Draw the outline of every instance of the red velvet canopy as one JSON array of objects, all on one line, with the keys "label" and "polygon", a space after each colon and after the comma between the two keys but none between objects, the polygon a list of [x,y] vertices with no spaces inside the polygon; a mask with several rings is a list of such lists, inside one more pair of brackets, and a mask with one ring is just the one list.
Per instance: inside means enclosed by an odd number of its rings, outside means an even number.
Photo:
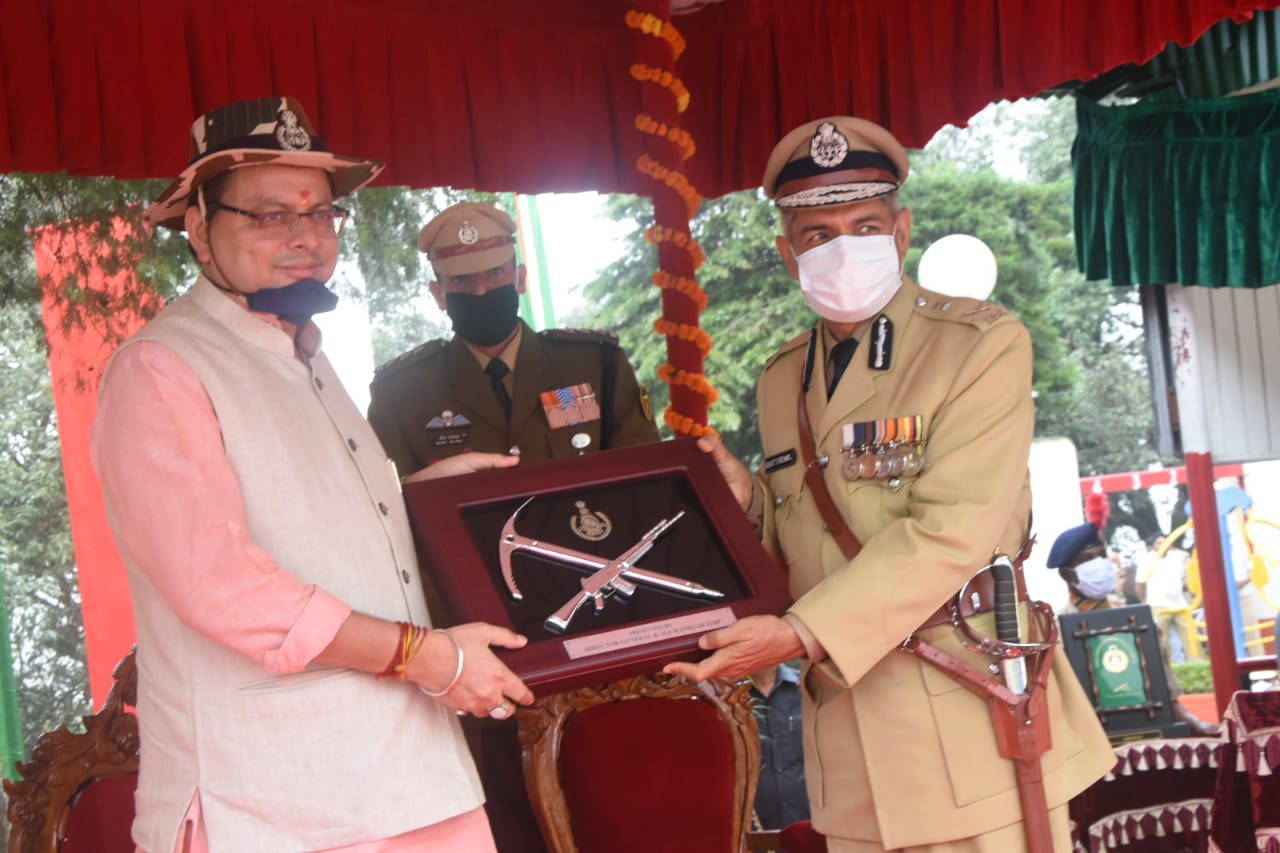
[{"label": "red velvet canopy", "polygon": [[[554,190],[649,191],[649,183],[632,166],[646,148],[633,122],[641,107],[641,86],[628,74],[641,36],[624,25],[625,0],[223,0],[0,0],[0,171],[58,171],[132,178],[173,176],[187,162],[186,131],[194,115],[225,101],[282,92],[300,97],[333,149],[388,161],[385,183],[530,191]],[[689,45],[677,68],[694,99],[683,119],[699,149],[685,167],[692,182],[707,197],[757,184],[770,148],[785,130],[820,115],[854,113],[885,123],[907,144],[922,145],[943,123],[963,121],[991,100],[1030,95],[1072,78],[1088,78],[1125,62],[1147,60],[1169,41],[1188,43],[1222,17],[1247,18],[1254,8],[1280,5],[1279,0],[724,0],[676,20]]]}]

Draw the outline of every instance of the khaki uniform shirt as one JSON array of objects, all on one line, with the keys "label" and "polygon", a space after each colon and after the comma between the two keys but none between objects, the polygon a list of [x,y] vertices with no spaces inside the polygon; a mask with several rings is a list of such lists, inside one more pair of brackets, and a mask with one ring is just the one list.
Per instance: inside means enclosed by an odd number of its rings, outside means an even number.
[{"label": "khaki uniform shirt", "polygon": [[612,349],[615,363],[610,448],[660,440],[646,393],[638,383],[627,358],[610,335],[584,331],[548,330],[537,334],[522,323],[514,370],[508,378],[513,407],[509,424],[501,409],[489,378],[471,349],[459,338],[432,341],[380,367],[372,383],[369,420],[402,476],[415,472],[434,461],[466,450],[504,453],[517,446],[523,461],[537,461],[602,450],[602,413],[586,422],[552,428],[557,413],[548,411],[541,394],[578,387],[578,397],[594,394],[596,409],[600,408],[606,347]]},{"label": "khaki uniform shirt", "polygon": [[[829,656],[806,671],[805,738],[807,777],[815,827],[828,836],[879,842],[891,849],[969,838],[1017,821],[1020,814],[1012,763],[998,755],[988,706],[947,675],[896,647],[988,562],[996,549],[1012,556],[1023,542],[1030,506],[1027,465],[1034,424],[1031,343],[1026,329],[998,305],[931,293],[907,279],[880,317],[859,331],[860,345],[829,402],[825,361],[818,353],[806,398],[818,453],[831,456],[824,479],[842,516],[864,547],[848,562],[824,526],[802,473],[796,413],[809,334],[787,343],[768,364],[757,389],[763,445],[764,542],[787,569],[795,602],[791,611]],[[1054,747],[1042,757],[1049,806],[1059,806],[1111,768],[1115,757],[1092,709],[1059,648],[1048,698]],[[843,472],[845,425],[921,416],[924,469],[915,476],[847,480]],[[983,670],[991,660],[962,648],[948,625],[921,632],[929,642]],[[972,620],[977,630],[994,637],[993,619],[989,613]]]}]

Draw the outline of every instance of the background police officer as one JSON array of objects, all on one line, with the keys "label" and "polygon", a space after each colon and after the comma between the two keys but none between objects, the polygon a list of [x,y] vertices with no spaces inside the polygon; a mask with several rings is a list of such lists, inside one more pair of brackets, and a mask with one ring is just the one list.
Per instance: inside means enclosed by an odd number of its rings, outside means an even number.
[{"label": "background police officer", "polygon": [[[616,338],[599,332],[552,330],[536,333],[518,317],[519,296],[525,291],[525,267],[515,261],[515,221],[492,205],[465,201],[447,208],[423,227],[417,246],[429,256],[435,276],[429,287],[438,305],[451,318],[455,335],[450,341],[434,340],[380,367],[371,386],[369,421],[402,475],[409,475],[441,459],[465,452],[519,453],[522,462],[547,460],[586,452],[660,440],[647,398]],[[545,849],[525,791],[517,729],[513,722],[465,720],[464,730],[484,786],[490,820],[500,853],[540,853]],[[428,580],[428,597],[435,623],[445,620]]]},{"label": "background police officer", "polygon": [[493,205],[465,201],[447,208],[422,229],[418,247],[429,256],[435,276],[429,288],[438,306],[450,316],[455,334],[451,341],[434,340],[380,367],[372,381],[369,419],[402,475],[414,472],[439,459],[465,451],[506,452],[514,449],[528,462],[659,440],[648,399],[614,336],[596,332],[553,330],[536,333],[518,317],[519,296],[525,291],[525,267],[515,257],[515,221]]}]

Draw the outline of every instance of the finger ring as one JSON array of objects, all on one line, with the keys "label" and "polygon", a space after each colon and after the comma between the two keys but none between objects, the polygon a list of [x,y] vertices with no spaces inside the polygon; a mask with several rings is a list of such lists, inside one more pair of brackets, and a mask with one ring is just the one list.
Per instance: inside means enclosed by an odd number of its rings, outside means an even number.
[{"label": "finger ring", "polygon": [[489,709],[488,715],[492,718],[497,719],[505,719],[509,713],[509,703],[505,701]]}]

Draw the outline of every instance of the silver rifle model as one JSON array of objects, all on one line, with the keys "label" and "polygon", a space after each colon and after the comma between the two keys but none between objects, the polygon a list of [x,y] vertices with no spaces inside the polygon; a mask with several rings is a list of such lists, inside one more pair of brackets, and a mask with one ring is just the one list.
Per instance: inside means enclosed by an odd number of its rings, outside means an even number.
[{"label": "silver rifle model", "polygon": [[602,568],[581,580],[582,589],[553,614],[544,621],[544,627],[556,634],[564,633],[576,612],[589,600],[593,600],[597,613],[603,609],[604,598],[616,590],[616,583],[640,558],[650,550],[658,537],[685,514],[682,510],[669,519],[663,518],[636,543],[616,558],[610,561]]},{"label": "silver rifle model", "polygon": [[[515,579],[512,554],[523,552],[578,568],[596,572],[610,564],[608,559],[574,549],[519,534],[514,527],[521,511],[534,499],[530,498],[509,517],[504,526],[499,542],[499,562],[504,581],[512,599],[519,602],[524,597]],[[724,593],[691,580],[652,570],[631,566],[612,584],[617,593],[625,598],[630,596],[638,584],[697,597],[715,599],[724,599]]]}]

